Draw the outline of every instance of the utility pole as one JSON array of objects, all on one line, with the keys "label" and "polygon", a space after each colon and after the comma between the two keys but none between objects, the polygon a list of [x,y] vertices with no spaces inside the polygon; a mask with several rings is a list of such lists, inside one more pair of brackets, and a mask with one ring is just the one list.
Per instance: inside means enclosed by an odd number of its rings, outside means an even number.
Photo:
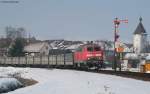
[{"label": "utility pole", "polygon": [[[121,22],[128,23],[128,20],[120,20],[118,18],[115,18],[115,20],[114,20],[114,27],[115,29],[114,29],[114,64],[113,63],[114,71],[116,71],[117,70],[117,50],[116,50],[117,48],[116,48],[116,42],[118,41],[119,35],[118,35],[118,31],[120,31],[118,29]],[[121,66],[120,67],[121,67]],[[121,68],[120,69],[121,69]]]}]

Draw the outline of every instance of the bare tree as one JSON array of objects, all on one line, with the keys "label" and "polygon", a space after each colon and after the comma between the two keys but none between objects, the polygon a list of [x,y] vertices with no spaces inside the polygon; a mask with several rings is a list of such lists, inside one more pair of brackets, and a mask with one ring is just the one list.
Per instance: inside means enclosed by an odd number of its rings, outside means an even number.
[{"label": "bare tree", "polygon": [[7,40],[8,39],[15,40],[17,38],[26,38],[26,32],[24,28],[22,27],[18,28],[14,28],[10,26],[7,26],[5,29],[6,35]]}]

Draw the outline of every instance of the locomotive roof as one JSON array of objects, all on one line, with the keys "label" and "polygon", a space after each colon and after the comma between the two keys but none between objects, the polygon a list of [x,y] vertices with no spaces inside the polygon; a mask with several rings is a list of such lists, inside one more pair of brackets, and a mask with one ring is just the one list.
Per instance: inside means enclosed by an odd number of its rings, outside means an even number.
[{"label": "locomotive roof", "polygon": [[91,44],[84,44],[79,47],[91,46],[97,46],[101,47],[97,44],[89,43]]}]

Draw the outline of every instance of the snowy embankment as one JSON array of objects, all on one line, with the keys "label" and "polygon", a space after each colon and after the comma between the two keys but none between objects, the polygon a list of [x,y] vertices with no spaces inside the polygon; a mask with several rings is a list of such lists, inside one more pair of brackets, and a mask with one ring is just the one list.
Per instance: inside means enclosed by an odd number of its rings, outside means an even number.
[{"label": "snowy embankment", "polygon": [[28,87],[18,89],[14,91],[7,93],[8,94],[149,94],[150,90],[150,82],[147,82],[133,79],[120,77],[118,76],[101,74],[84,72],[82,71],[67,70],[51,69],[46,69],[32,68],[28,68],[27,72],[23,73],[22,77],[34,79],[38,81],[39,83],[36,84]]},{"label": "snowy embankment", "polygon": [[20,88],[24,85],[17,80],[18,79],[12,78],[0,78],[0,93],[6,92],[14,90],[18,88]]},{"label": "snowy embankment", "polygon": [[24,69],[20,68],[8,67],[0,67],[0,77],[8,77],[17,76],[21,76],[25,73],[28,72],[28,68],[22,68]]},{"label": "snowy embankment", "polygon": [[3,68],[5,67],[0,67],[0,93],[11,91],[24,86],[23,85],[20,81],[17,81],[19,80],[15,78],[18,77],[20,78],[22,74],[24,74],[26,70],[24,69],[19,69],[11,67]]}]

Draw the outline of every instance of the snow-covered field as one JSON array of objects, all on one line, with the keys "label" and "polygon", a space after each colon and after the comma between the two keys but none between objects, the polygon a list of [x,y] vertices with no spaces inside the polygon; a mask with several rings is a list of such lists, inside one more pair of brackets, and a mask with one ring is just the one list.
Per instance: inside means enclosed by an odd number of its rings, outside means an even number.
[{"label": "snow-covered field", "polygon": [[[150,94],[150,82],[147,82],[133,79],[120,77],[119,76],[107,75],[103,74],[91,73],[80,71],[68,70],[50,69],[30,68],[9,68],[16,72],[18,71],[21,72],[21,76],[27,78],[29,78],[37,80],[40,83],[38,83],[34,85],[23,88],[18,89],[14,91],[13,91],[6,94]],[[3,70],[6,70],[9,74],[8,70],[10,69],[6,68],[0,68],[0,73],[6,72]],[[3,72],[1,71],[2,69],[3,71]],[[11,70],[10,73],[12,73]]]},{"label": "snow-covered field", "polygon": [[17,69],[12,67],[8,67],[6,68],[0,67],[0,93],[5,92],[11,91],[21,87],[24,85],[15,78],[16,77],[21,77],[21,74],[22,76],[24,72],[25,74],[25,69]]},{"label": "snow-covered field", "polygon": [[0,78],[0,93],[5,92],[11,91],[21,87],[24,85],[17,80],[18,79],[12,78]]}]

